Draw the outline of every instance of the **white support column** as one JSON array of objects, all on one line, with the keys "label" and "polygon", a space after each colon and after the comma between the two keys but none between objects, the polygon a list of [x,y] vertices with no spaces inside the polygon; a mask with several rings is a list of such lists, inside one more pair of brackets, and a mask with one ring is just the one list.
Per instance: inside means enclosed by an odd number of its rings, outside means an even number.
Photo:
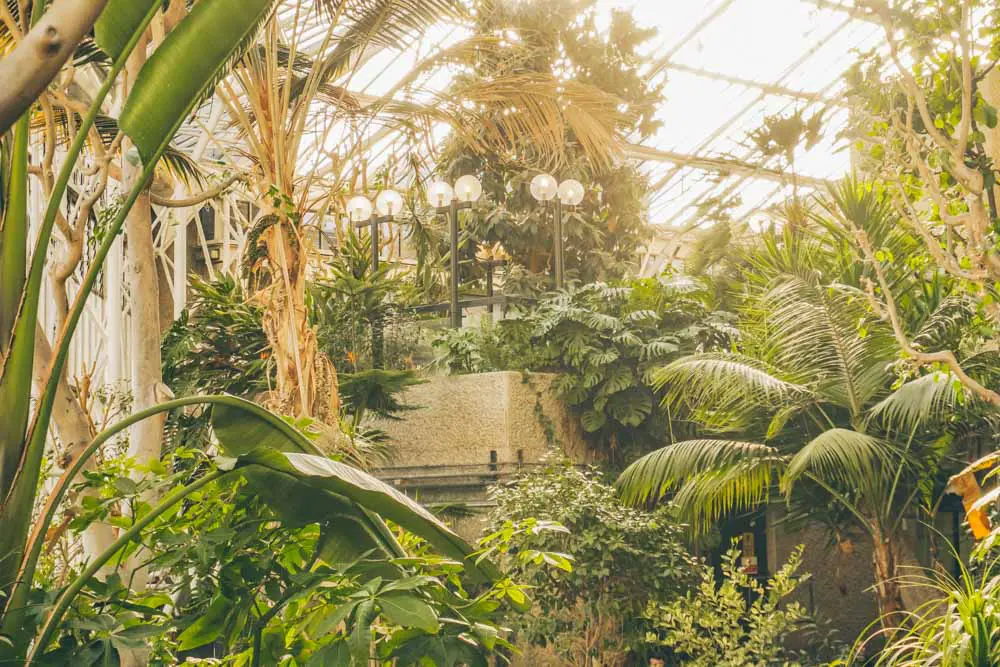
[{"label": "white support column", "polygon": [[105,292],[105,323],[107,366],[105,382],[109,384],[119,383],[124,377],[123,368],[123,335],[124,326],[123,279],[124,271],[122,234],[119,234],[110,248],[104,268]]},{"label": "white support column", "polygon": [[175,319],[179,317],[186,306],[188,263],[188,252],[187,227],[191,220],[191,216],[184,211],[174,229],[173,252],[173,284],[172,288],[173,304],[173,315]]},{"label": "white support column", "polygon": [[[178,318],[186,306],[188,274],[188,226],[192,220],[199,224],[198,206],[178,212],[179,220],[174,227],[172,291],[174,318]],[[202,157],[222,116],[224,105],[217,100],[212,101],[213,106],[209,118],[193,151],[192,158],[195,162],[199,161]]]}]

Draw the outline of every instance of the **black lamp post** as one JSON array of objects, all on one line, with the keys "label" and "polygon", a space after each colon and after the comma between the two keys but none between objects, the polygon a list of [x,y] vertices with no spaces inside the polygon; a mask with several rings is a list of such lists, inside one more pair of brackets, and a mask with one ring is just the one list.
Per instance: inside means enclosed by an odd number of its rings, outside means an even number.
[{"label": "black lamp post", "polygon": [[450,324],[452,328],[462,328],[462,313],[459,303],[459,259],[458,255],[459,237],[459,210],[470,209],[482,194],[482,185],[475,176],[467,175],[459,178],[454,187],[443,181],[436,182],[428,190],[428,199],[439,215],[448,215],[450,238],[450,291],[449,298]]},{"label": "black lamp post", "polygon": [[493,247],[481,245],[476,255],[477,260],[485,268],[487,307],[488,318],[492,322],[494,311],[493,297],[495,296],[494,291],[494,272],[496,268],[505,265],[509,259],[509,256],[501,244],[497,243]]},{"label": "black lamp post", "polygon": [[[379,215],[374,215],[370,200],[362,195],[355,196],[347,204],[350,220],[357,229],[369,226],[372,256],[371,265],[373,274],[378,271],[380,260],[380,243],[379,232],[381,224],[393,222],[395,213],[402,209],[403,200],[401,195],[393,190],[383,190],[376,199],[376,208]],[[372,321],[372,368],[382,368],[384,364],[384,342],[383,329],[380,312],[375,312]]]},{"label": "black lamp post", "polygon": [[540,173],[533,178],[530,185],[531,194],[538,201],[544,203],[554,199],[553,252],[553,266],[556,289],[564,289],[564,247],[562,225],[563,206],[575,206],[582,202],[584,194],[584,187],[580,182],[573,179],[568,179],[559,184],[552,175],[545,173]]}]

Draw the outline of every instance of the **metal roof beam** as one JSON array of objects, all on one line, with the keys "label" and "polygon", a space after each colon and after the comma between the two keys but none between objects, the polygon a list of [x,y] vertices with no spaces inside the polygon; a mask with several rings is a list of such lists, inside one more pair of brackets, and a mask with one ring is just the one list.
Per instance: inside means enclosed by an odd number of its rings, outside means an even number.
[{"label": "metal roof beam", "polygon": [[869,11],[850,3],[837,0],[801,0],[804,2],[815,6],[820,9],[828,9],[847,13],[851,18],[871,22],[878,22],[876,18]]},{"label": "metal roof beam", "polygon": [[821,102],[833,105],[843,105],[847,103],[843,100],[829,97],[821,92],[810,92],[797,90],[777,84],[766,83],[712,71],[679,63],[671,63],[667,65],[667,69],[690,74],[699,77],[757,89],[767,94],[782,96],[812,102]]},{"label": "metal roof beam", "polygon": [[709,25],[733,5],[736,0],[724,0],[714,10],[700,21],[685,35],[671,46],[665,54],[657,59],[646,74],[647,78],[651,79],[668,67],[672,58],[684,46],[698,35],[703,29]]},{"label": "metal roof beam", "polygon": [[794,174],[762,165],[731,158],[686,154],[634,144],[630,144],[625,150],[626,156],[632,159],[648,162],[668,162],[676,165],[676,169],[689,168],[718,173],[752,177],[756,179],[773,181],[791,185],[796,183],[801,186],[820,188],[829,184],[830,180]]}]

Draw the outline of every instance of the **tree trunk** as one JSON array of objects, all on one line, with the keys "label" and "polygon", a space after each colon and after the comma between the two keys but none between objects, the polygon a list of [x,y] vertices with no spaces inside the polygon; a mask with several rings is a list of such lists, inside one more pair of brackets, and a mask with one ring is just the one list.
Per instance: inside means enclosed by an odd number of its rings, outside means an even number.
[{"label": "tree trunk", "polygon": [[887,629],[899,627],[903,621],[903,612],[905,608],[903,602],[898,570],[899,550],[895,539],[881,534],[881,530],[876,530],[873,540],[873,569],[877,599],[882,626]]},{"label": "tree trunk", "polygon": [[317,348],[316,334],[308,320],[308,313],[305,302],[306,254],[297,233],[285,217],[276,215],[274,221],[261,237],[266,250],[271,282],[256,297],[264,307],[263,328],[270,344],[275,365],[277,390],[269,402],[269,407],[279,412],[300,417],[310,417],[335,426],[339,415],[339,391],[335,366]]},{"label": "tree trunk", "polygon": [[23,113],[27,111],[58,74],[81,40],[92,29],[108,0],[63,0],[52,4],[11,53],[0,59],[0,81],[4,82],[0,90],[0,134],[5,133]]},{"label": "tree trunk", "polygon": [[[148,189],[137,199],[126,220],[126,263],[125,274],[130,306],[130,368],[133,411],[138,412],[168,400],[172,395],[162,378],[158,280],[152,234],[152,214]],[[162,414],[137,423],[130,428],[128,454],[138,465],[145,465],[160,459],[166,415]],[[144,38],[130,58],[126,68],[127,78],[124,94],[126,96],[145,60],[147,42]],[[142,168],[123,159],[123,177],[125,189],[131,189],[140,176]],[[145,587],[147,576],[145,569],[135,571],[132,583],[133,590],[142,591]],[[133,147],[127,139],[123,146],[123,156]]]}]

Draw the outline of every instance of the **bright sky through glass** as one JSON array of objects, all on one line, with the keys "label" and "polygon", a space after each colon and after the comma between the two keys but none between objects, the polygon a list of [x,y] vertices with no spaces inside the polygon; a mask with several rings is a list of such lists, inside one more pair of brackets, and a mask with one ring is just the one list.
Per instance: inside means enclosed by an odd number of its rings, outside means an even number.
[{"label": "bright sky through glass", "polygon": [[[664,126],[643,144],[658,151],[659,160],[644,163],[654,189],[649,200],[650,222],[665,229],[689,227],[702,217],[699,208],[710,202],[731,198],[739,202],[731,212],[735,219],[757,222],[761,211],[789,196],[792,189],[779,158],[763,164],[749,144],[747,134],[760,126],[766,116],[804,110],[806,117],[825,108],[824,138],[814,148],[797,152],[795,166],[803,191],[815,186],[819,179],[837,178],[851,170],[849,153],[837,138],[848,113],[843,105],[842,76],[858,52],[880,44],[879,28],[846,10],[850,0],[597,0],[601,19],[606,24],[612,9],[630,9],[640,25],[657,28],[658,34],[648,45],[647,53],[654,62],[650,76],[667,79],[666,98],[658,115]],[[454,43],[468,34],[453,26],[438,26],[403,53],[384,51],[376,54],[355,73],[348,85],[352,91],[377,96],[387,93],[408,70],[434,50]],[[369,172],[393,155],[406,154],[400,137],[378,136],[368,157]],[[713,159],[733,160],[766,168],[733,169],[724,174],[706,168]],[[425,90],[444,90],[451,76],[446,71],[420,83]],[[325,149],[334,150],[337,136],[333,135]]]},{"label": "bright sky through glass", "polygon": [[[775,176],[767,178],[741,173],[721,178],[715,173],[698,168],[698,158],[725,158],[760,164],[747,139],[748,133],[760,126],[766,116],[805,110],[807,117],[825,106],[824,139],[809,151],[800,150],[796,156],[796,172],[802,176],[822,179],[838,177],[850,171],[850,156],[836,136],[846,123],[846,110],[842,105],[841,76],[854,59],[854,52],[878,45],[879,32],[875,25],[855,18],[832,2],[803,0],[599,0],[603,11],[619,8],[631,10],[640,23],[660,30],[649,52],[667,81],[665,102],[659,115],[664,127],[644,144],[688,156],[691,160],[647,165],[655,189],[650,200],[651,223],[672,227],[686,227],[699,219],[698,205],[718,199],[738,196],[741,203],[732,211],[737,219],[753,219],[754,214],[790,195],[791,187]],[[780,161],[774,160],[766,165],[780,170]]]}]

